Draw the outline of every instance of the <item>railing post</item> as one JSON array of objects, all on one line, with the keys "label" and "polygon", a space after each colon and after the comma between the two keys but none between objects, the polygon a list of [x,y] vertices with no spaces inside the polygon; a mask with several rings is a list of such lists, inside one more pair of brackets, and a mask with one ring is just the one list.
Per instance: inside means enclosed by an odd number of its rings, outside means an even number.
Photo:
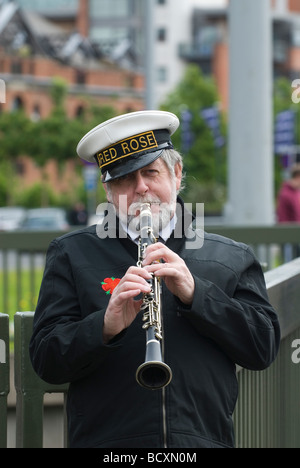
[{"label": "railing post", "polygon": [[5,314],[0,313],[0,448],[7,448],[7,397],[10,390],[10,371],[9,348],[9,316]]},{"label": "railing post", "polygon": [[29,355],[28,344],[32,333],[33,313],[29,312],[25,313],[17,313],[14,318],[15,330],[15,377],[16,399],[16,448],[41,448],[43,445],[43,392],[41,392],[40,387],[36,382],[38,378],[35,374],[31,364]]},{"label": "railing post", "polygon": [[40,379],[34,371],[30,360],[29,351],[29,344],[32,332],[34,312],[19,312],[14,315],[15,331],[15,377],[16,399],[16,448],[43,448],[43,424],[44,394],[53,392],[66,393],[69,385],[52,385],[47,383]]}]

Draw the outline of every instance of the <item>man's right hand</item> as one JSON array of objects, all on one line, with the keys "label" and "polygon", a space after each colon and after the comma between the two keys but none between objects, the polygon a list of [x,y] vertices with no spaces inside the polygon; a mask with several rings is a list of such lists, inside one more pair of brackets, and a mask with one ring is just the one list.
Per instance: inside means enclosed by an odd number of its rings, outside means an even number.
[{"label": "man's right hand", "polygon": [[103,341],[106,344],[115,336],[128,327],[136,317],[140,310],[142,303],[142,299],[138,300],[133,299],[141,293],[149,293],[151,289],[146,280],[151,279],[151,274],[144,269],[136,266],[131,266],[113,291],[104,317],[103,334]]}]

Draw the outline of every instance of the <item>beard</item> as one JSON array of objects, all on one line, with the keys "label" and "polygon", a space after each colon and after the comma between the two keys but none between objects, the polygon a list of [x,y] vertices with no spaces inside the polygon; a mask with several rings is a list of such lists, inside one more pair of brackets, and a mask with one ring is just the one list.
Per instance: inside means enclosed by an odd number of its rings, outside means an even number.
[{"label": "beard", "polygon": [[152,220],[152,226],[154,237],[159,237],[159,232],[169,224],[170,220],[174,215],[176,206],[176,200],[177,196],[175,186],[172,191],[170,203],[162,202],[159,197],[148,195],[142,196],[136,201],[129,206],[127,212],[121,209],[118,210],[118,215],[122,223],[123,223],[138,236],[140,232],[140,222],[139,215],[142,204],[147,203],[151,204]]}]

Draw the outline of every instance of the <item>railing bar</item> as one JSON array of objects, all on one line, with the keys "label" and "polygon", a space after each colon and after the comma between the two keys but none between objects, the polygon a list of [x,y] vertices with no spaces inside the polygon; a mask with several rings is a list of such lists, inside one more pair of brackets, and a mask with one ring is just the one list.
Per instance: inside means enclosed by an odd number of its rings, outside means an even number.
[{"label": "railing bar", "polygon": [[16,305],[16,311],[18,311],[20,310],[22,295],[22,269],[21,254],[18,250],[16,253],[16,277],[17,277],[16,281],[16,285],[17,289],[16,296],[17,300]]},{"label": "railing bar", "polygon": [[31,308],[34,309],[35,309],[34,299],[35,295],[35,268],[34,253],[30,253],[30,300]]},{"label": "railing bar", "polygon": [[4,249],[3,254],[3,309],[2,313],[8,313],[8,296],[9,298],[8,290],[9,286],[8,269],[8,251]]}]

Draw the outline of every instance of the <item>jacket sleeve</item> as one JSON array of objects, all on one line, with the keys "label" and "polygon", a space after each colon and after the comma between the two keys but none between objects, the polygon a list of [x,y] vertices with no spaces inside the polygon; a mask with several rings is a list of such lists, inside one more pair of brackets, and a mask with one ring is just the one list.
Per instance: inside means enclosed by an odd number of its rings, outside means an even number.
[{"label": "jacket sleeve", "polygon": [[50,245],[48,250],[45,269],[37,306],[34,317],[33,332],[29,348],[32,364],[37,374],[44,380],[50,383],[57,384],[67,383],[82,378],[97,368],[103,359],[118,346],[118,337],[111,341],[109,345],[105,345],[102,340],[102,329],[105,310],[97,310],[85,316],[82,315],[71,267],[58,242],[54,240]]},{"label": "jacket sleeve", "polygon": [[181,306],[181,312],[202,335],[213,340],[228,356],[235,363],[245,368],[253,370],[261,370],[267,368],[274,360],[278,352],[280,341],[280,328],[277,314],[269,302],[263,274],[260,265],[249,247],[244,253],[244,259],[241,258],[241,266],[237,267],[239,271],[233,296],[227,293],[215,283],[200,276],[194,275],[195,285],[195,294],[191,308]]}]

